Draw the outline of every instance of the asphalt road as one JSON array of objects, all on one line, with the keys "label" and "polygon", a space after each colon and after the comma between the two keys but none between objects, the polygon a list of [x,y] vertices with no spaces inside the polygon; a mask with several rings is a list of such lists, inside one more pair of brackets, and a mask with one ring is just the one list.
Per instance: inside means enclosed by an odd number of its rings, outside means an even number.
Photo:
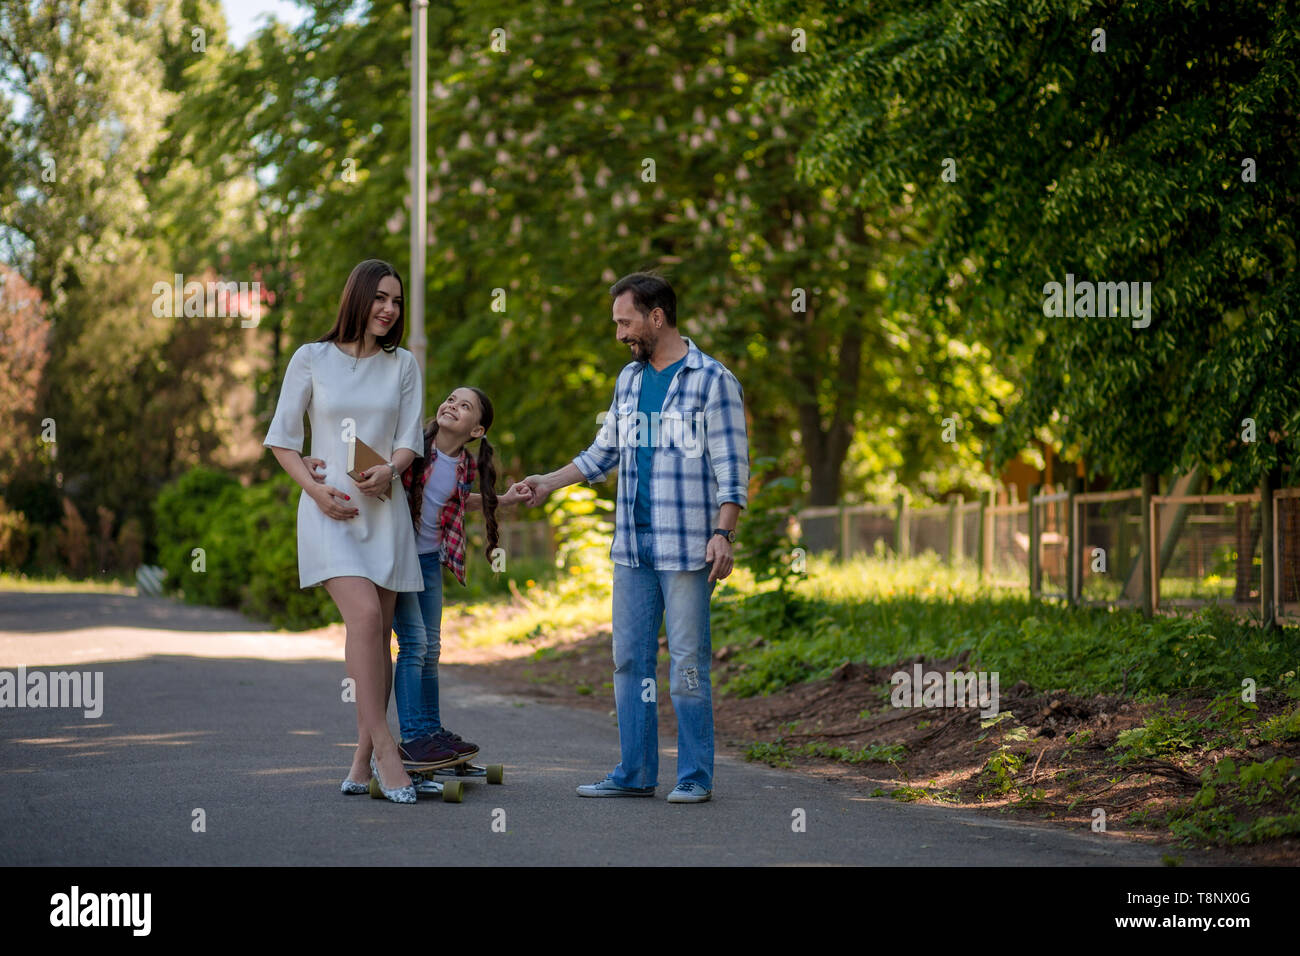
[{"label": "asphalt road", "polygon": [[0,592],[0,668],[102,672],[103,714],[92,720],[73,708],[0,708],[0,865],[931,865],[1160,865],[1162,851],[1120,837],[1002,821],[978,814],[863,797],[850,787],[718,756],[712,803],[669,806],[676,752],[664,747],[659,792],[655,799],[582,799],[573,787],[602,778],[617,759],[617,731],[611,718],[588,711],[496,695],[450,673],[443,681],[444,723],[483,746],[482,761],[506,765],[504,786],[470,783],[461,805],[428,796],[412,807],[338,793],[356,735],[352,705],[342,701],[337,642],[263,630],[231,614],[147,599]]}]

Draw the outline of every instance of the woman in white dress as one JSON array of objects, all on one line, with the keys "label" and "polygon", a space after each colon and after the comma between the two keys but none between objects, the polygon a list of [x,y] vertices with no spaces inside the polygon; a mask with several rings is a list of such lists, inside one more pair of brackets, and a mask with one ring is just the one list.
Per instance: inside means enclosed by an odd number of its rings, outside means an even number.
[{"label": "woman in white dress", "polygon": [[[423,388],[419,366],[410,351],[397,347],[404,331],[403,286],[396,269],[381,260],[367,260],[354,267],[343,291],[336,320],[328,335],[298,348],[289,362],[272,424],[263,443],[302,489],[297,512],[299,576],[302,589],[323,585],[340,610],[346,628],[345,667],[355,686],[358,740],[350,772],[341,787],[344,793],[364,793],[372,770],[389,800],[414,804],[416,796],[387,723],[386,708],[392,682],[392,662],[389,645],[397,591],[422,591],[424,586],[406,494],[389,486],[423,450]],[[354,435],[387,460],[363,473],[361,482],[347,475],[347,442]],[[324,482],[317,483],[302,460],[304,413],[311,422],[311,455],[325,461]]]}]

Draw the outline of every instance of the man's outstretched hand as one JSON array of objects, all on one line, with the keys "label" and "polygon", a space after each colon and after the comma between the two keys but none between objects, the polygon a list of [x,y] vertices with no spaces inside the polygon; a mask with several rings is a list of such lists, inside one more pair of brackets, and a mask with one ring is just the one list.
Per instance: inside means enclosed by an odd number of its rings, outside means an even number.
[{"label": "man's outstretched hand", "polygon": [[531,507],[539,506],[544,502],[551,492],[545,481],[545,477],[541,475],[530,475],[514,486],[526,488],[530,498],[524,503]]}]

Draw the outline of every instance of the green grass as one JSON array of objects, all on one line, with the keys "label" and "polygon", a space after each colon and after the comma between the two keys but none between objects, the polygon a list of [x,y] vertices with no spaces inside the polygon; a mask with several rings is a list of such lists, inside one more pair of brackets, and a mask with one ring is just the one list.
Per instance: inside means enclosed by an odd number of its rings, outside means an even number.
[{"label": "green grass", "polygon": [[508,602],[498,600],[471,604],[447,605],[444,609],[444,626],[456,627],[467,645],[478,647],[507,643],[524,643],[551,638],[558,631],[573,629],[590,629],[603,625],[608,626],[610,619],[610,598],[605,596],[566,600],[538,587],[524,591],[531,606],[507,612]]},{"label": "green grass", "polygon": [[747,760],[767,763],[772,766],[790,767],[793,757],[799,756],[828,758],[843,763],[856,764],[872,762],[891,763],[902,758],[907,750],[902,744],[888,745],[870,745],[857,749],[833,745],[820,741],[797,745],[787,743],[783,741],[770,742],[755,742],[746,748],[745,756]]},{"label": "green grass", "polygon": [[134,580],[107,577],[87,579],[72,579],[64,576],[36,577],[3,571],[0,575],[0,590],[36,592],[56,592],[131,594],[135,591]]},{"label": "green grass", "polygon": [[964,669],[998,672],[1002,690],[1022,679],[1038,690],[1064,688],[1079,694],[1119,692],[1147,695],[1197,688],[1225,691],[1251,676],[1263,687],[1294,667],[1300,656],[1300,628],[1290,627],[1271,635],[1213,606],[1185,616],[1158,617],[1149,621],[1132,609],[1072,608],[1053,602],[1034,602],[1024,595],[981,587],[973,570],[948,568],[935,559],[896,560],[863,558],[839,566],[812,559],[808,575],[789,592],[735,588],[714,599],[713,645],[732,644],[739,648],[733,660],[746,666],[727,681],[722,692],[740,696],[767,694],[799,682],[825,677],[846,660],[869,666],[890,666],[919,654],[939,659],[970,652]]}]

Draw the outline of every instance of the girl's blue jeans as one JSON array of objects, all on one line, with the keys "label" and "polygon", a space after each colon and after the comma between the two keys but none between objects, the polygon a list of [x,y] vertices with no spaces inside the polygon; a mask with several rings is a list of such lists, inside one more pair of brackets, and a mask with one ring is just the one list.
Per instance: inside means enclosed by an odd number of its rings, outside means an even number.
[{"label": "girl's blue jeans", "polygon": [[439,707],[438,674],[443,587],[440,554],[436,551],[419,555],[425,590],[417,592],[398,592],[393,623],[398,638],[399,650],[394,671],[394,689],[402,742],[429,735],[441,730]]}]

